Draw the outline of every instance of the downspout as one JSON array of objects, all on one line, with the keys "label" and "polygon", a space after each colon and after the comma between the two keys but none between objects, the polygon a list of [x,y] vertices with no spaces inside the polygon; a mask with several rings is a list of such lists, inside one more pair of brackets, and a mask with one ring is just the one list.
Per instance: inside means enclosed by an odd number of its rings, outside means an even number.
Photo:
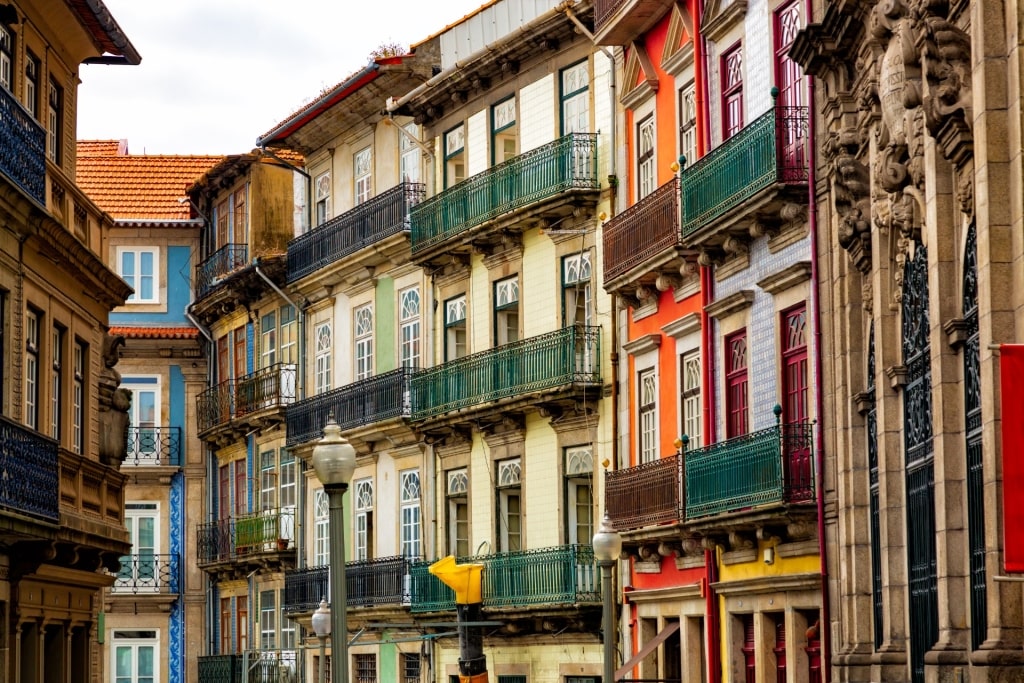
[{"label": "downspout", "polygon": [[211,334],[193,315],[187,308],[184,312],[186,317],[208,341],[212,345],[214,341]]}]

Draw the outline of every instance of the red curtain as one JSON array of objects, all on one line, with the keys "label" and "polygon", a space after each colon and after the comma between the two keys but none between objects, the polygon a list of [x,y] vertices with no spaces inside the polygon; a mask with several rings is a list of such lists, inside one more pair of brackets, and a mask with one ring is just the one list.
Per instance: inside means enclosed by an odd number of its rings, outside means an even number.
[{"label": "red curtain", "polygon": [[1024,345],[1003,344],[1000,348],[1000,365],[1003,489],[1004,568],[1007,573],[1024,572]]}]

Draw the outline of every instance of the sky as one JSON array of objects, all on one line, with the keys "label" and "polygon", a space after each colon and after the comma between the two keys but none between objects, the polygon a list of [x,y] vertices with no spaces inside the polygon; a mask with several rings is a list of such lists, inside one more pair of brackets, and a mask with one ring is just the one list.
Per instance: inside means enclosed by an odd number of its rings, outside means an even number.
[{"label": "sky", "polygon": [[251,151],[257,138],[319,95],[368,63],[370,51],[384,43],[398,43],[407,47],[428,37],[482,5],[485,0],[288,0],[103,0],[143,60],[139,66],[82,65],[78,95],[78,139],[127,139],[131,154],[236,154]]}]

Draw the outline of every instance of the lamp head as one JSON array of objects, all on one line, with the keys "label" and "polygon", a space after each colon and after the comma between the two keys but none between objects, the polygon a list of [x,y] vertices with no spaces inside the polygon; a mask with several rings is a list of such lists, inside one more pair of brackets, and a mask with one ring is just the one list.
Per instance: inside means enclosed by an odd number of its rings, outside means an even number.
[{"label": "lamp head", "polygon": [[324,428],[324,436],[313,450],[311,458],[313,467],[317,477],[326,489],[348,485],[354,473],[356,462],[355,448],[341,436],[341,430],[331,413]]},{"label": "lamp head", "polygon": [[593,550],[595,558],[600,562],[612,562],[619,558],[622,547],[622,540],[621,535],[612,528],[607,510],[606,510],[599,529],[594,535],[592,541]]},{"label": "lamp head", "polygon": [[313,629],[318,638],[325,638],[331,634],[331,613],[327,603],[326,599],[322,599],[319,606],[313,613],[311,619]]}]

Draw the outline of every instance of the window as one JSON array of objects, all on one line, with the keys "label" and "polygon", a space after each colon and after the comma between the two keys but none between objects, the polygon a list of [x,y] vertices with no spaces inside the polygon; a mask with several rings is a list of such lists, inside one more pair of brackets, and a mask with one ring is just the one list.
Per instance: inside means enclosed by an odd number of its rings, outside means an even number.
[{"label": "window", "polygon": [[158,248],[119,248],[117,250],[117,259],[119,274],[134,291],[128,296],[127,303],[155,303],[159,302],[158,291],[158,257]]},{"label": "window", "polygon": [[519,340],[519,286],[518,277],[514,277],[495,282],[494,286],[495,328],[495,345],[500,345]]},{"label": "window", "polygon": [[743,126],[743,95],[742,91],[743,77],[743,71],[741,45],[737,45],[725,53],[721,58],[722,80],[722,129],[723,141],[728,139],[741,130]]},{"label": "window", "polygon": [[332,348],[330,323],[321,323],[315,329],[316,348],[315,353],[315,390],[318,395],[331,389],[332,384],[331,371],[331,354]]},{"label": "window", "polygon": [[316,225],[321,225],[331,218],[331,177],[329,171],[317,176],[314,182],[315,188],[315,199]]},{"label": "window", "polygon": [[10,91],[12,86],[13,54],[13,38],[11,33],[5,25],[0,25],[0,87]]},{"label": "window", "polygon": [[657,186],[655,151],[655,128],[653,115],[649,115],[640,122],[637,127],[637,200],[641,199],[651,193]]},{"label": "window", "polygon": [[76,340],[73,347],[72,420],[72,448],[75,453],[82,454],[84,446],[85,412],[86,398],[85,393],[86,379],[85,374],[86,362],[88,354],[87,347],[83,342]]},{"label": "window", "polygon": [[265,590],[259,592],[260,630],[260,648],[266,650],[273,650],[277,648],[277,621],[276,594],[274,590]]},{"label": "window", "polygon": [[241,515],[245,514],[249,511],[247,491],[247,483],[248,479],[246,469],[246,464],[245,460],[237,460],[232,463],[234,470],[234,489],[235,515]]},{"label": "window", "polygon": [[401,555],[406,558],[419,558],[421,553],[421,519],[420,496],[420,477],[417,469],[400,472],[401,488],[400,494],[401,498]]},{"label": "window", "polygon": [[496,104],[491,107],[491,160],[493,166],[515,157],[518,153],[517,146],[516,100],[514,96],[506,99]]},{"label": "window", "polygon": [[372,147],[367,147],[355,153],[353,157],[354,192],[354,201],[355,205],[362,204],[372,197]]},{"label": "window", "polygon": [[63,386],[64,330],[60,327],[55,325],[52,331],[51,338],[51,394],[50,398],[51,410],[51,425],[50,434],[52,438],[59,441],[61,437],[61,424],[63,416],[62,406],[63,402]]},{"label": "window", "polygon": [[296,311],[294,307],[290,305],[285,305],[280,310],[280,335],[279,339],[280,347],[280,362],[290,365],[294,365],[297,361],[297,332]]},{"label": "window", "polygon": [[655,375],[653,368],[640,372],[638,385],[640,395],[639,408],[639,447],[640,463],[652,462],[657,459],[657,392]]},{"label": "window", "polygon": [[47,154],[49,159],[59,166],[62,162],[62,149],[64,102],[63,88],[51,77],[49,83],[47,129]]},{"label": "window", "polygon": [[158,584],[159,574],[157,565],[159,508],[157,502],[125,502],[125,524],[132,547],[130,556],[121,558],[121,568],[113,587],[114,591],[139,592],[156,592],[161,588]]},{"label": "window", "polygon": [[355,683],[376,683],[376,654],[353,654],[355,674]]},{"label": "window", "polygon": [[421,678],[421,663],[419,653],[400,653],[401,663],[400,683],[420,683]]},{"label": "window", "polygon": [[322,489],[316,489],[314,496],[314,538],[313,561],[314,566],[325,566],[329,564],[329,503],[327,493]]},{"label": "window", "polygon": [[231,508],[231,468],[230,463],[219,466],[218,488],[219,518],[224,519],[230,518]]},{"label": "window", "polygon": [[421,359],[420,291],[418,287],[412,287],[399,292],[400,350],[400,366],[413,368],[418,367]]},{"label": "window", "polygon": [[[39,87],[40,59],[30,50],[26,50],[25,73],[25,105],[31,114],[33,118],[38,119],[39,113],[39,95],[40,91]],[[0,27],[0,34],[6,30],[2,27]],[[2,71],[3,66],[0,66],[0,71]],[[0,38],[0,43],[2,43],[2,38]],[[2,56],[0,56],[0,61],[2,61]]]},{"label": "window", "polygon": [[697,160],[697,140],[695,84],[691,82],[679,91],[680,153],[684,158],[686,167],[693,165]]},{"label": "window", "polygon": [[413,140],[419,140],[419,126],[413,122],[405,125],[403,129],[405,133],[399,132],[400,166],[400,175],[403,182],[414,183],[421,183],[421,164],[422,154],[420,149]]},{"label": "window", "polygon": [[232,600],[229,596],[220,599],[220,632],[221,638],[220,653],[225,654],[233,652],[232,633],[232,629],[233,613],[231,604]]},{"label": "window", "polygon": [[444,188],[450,187],[464,180],[466,176],[465,131],[464,123],[446,132],[444,136]]},{"label": "window", "polygon": [[756,673],[756,643],[754,625],[754,617],[752,614],[740,615],[741,652],[744,663],[744,683],[756,683],[757,678]]},{"label": "window", "polygon": [[589,73],[588,62],[585,60],[562,70],[560,82],[561,90],[561,110],[562,118],[561,123],[563,135],[575,132],[589,132],[590,128],[589,115]]},{"label": "window", "polygon": [[500,552],[512,552],[522,550],[521,470],[521,462],[519,458],[498,462],[498,543]]},{"label": "window", "polygon": [[808,398],[807,325],[806,304],[801,304],[782,313],[782,329],[783,409],[782,420],[787,423],[803,422],[809,418]]},{"label": "window", "polygon": [[248,360],[247,355],[246,330],[246,326],[240,326],[233,331],[232,335],[233,339],[232,344],[233,365],[234,375],[236,379],[244,378],[247,374]]},{"label": "window", "polygon": [[359,380],[371,377],[373,373],[373,308],[370,304],[357,308],[354,312],[355,379]]},{"label": "window", "polygon": [[130,425],[128,458],[126,462],[149,465],[170,464],[159,462],[161,441],[158,423],[161,391],[158,376],[125,376],[122,381],[132,392],[132,399],[129,411]]},{"label": "window", "polygon": [[295,457],[291,452],[285,449],[268,448],[260,453],[259,468],[259,509],[277,518],[277,538],[282,539],[292,539],[294,535],[294,519],[296,503],[296,491],[297,471]]},{"label": "window", "polygon": [[774,15],[775,71],[776,84],[779,92],[776,102],[777,106],[796,107],[804,105],[804,95],[801,76],[802,72],[800,66],[790,58],[789,53],[797,34],[801,29],[801,10],[799,2],[793,1],[777,10]]},{"label": "window", "polygon": [[261,333],[261,368],[267,368],[273,366],[277,361],[277,348],[278,344],[277,333],[277,325],[276,310],[262,316],[260,327]]},{"label": "window", "polygon": [[25,387],[24,406],[25,425],[33,429],[37,429],[39,425],[39,388],[40,370],[39,366],[40,346],[40,314],[30,308],[26,313],[25,334],[26,344],[25,367]]},{"label": "window", "polygon": [[248,244],[248,217],[246,205],[247,187],[242,187],[234,192],[232,196],[233,216],[233,231],[232,242],[239,244]]},{"label": "window", "polygon": [[775,678],[779,681],[787,681],[786,643],[785,620],[783,613],[769,614],[770,626],[770,632],[773,644],[773,653],[775,657]]},{"label": "window", "polygon": [[113,646],[111,654],[113,661],[114,683],[158,683],[157,652],[158,645],[157,632],[153,630],[115,630],[112,635]]},{"label": "window", "polygon": [[277,465],[276,450],[272,449],[267,451],[262,452],[260,456],[260,510],[266,511],[277,508]]},{"label": "window", "polygon": [[749,430],[748,421],[748,385],[747,347],[746,330],[741,330],[728,336],[725,341],[726,363],[726,437],[730,438],[746,434]]},{"label": "window", "polygon": [[373,522],[374,488],[372,479],[365,479],[354,482],[354,507],[355,513],[354,560],[362,560],[373,559]]},{"label": "window", "polygon": [[585,251],[578,254],[563,257],[563,322],[566,326],[575,324],[588,325],[592,324],[593,299],[592,294],[592,273],[591,256],[589,251]]},{"label": "window", "polygon": [[468,497],[468,474],[465,468],[447,472],[447,509],[448,553],[460,557],[465,557],[469,555],[469,520]]},{"label": "window", "polygon": [[698,350],[682,355],[680,363],[681,378],[680,385],[682,389],[681,399],[682,409],[682,418],[681,433],[688,437],[688,448],[692,449],[701,447],[701,421],[702,417],[701,400],[701,375],[700,356]]},{"label": "window", "polygon": [[465,295],[461,295],[445,302],[445,360],[450,361],[467,355],[466,297]]},{"label": "window", "polygon": [[593,458],[593,447],[589,445],[572,447],[564,449],[564,461],[567,497],[567,528],[566,539],[569,544],[589,544],[595,532],[594,523]]},{"label": "window", "polygon": [[222,382],[231,378],[229,335],[226,334],[217,339],[217,373],[218,381]]},{"label": "window", "polygon": [[231,243],[231,212],[229,200],[225,198],[219,202],[215,208],[215,220],[217,228],[217,247],[222,247]]},{"label": "window", "polygon": [[235,622],[235,628],[237,635],[237,642],[238,652],[243,652],[248,649],[248,596],[238,596],[236,599]]},{"label": "window", "polygon": [[279,451],[279,481],[280,507],[284,510],[294,510],[297,502],[298,467],[294,452],[282,447]]}]

